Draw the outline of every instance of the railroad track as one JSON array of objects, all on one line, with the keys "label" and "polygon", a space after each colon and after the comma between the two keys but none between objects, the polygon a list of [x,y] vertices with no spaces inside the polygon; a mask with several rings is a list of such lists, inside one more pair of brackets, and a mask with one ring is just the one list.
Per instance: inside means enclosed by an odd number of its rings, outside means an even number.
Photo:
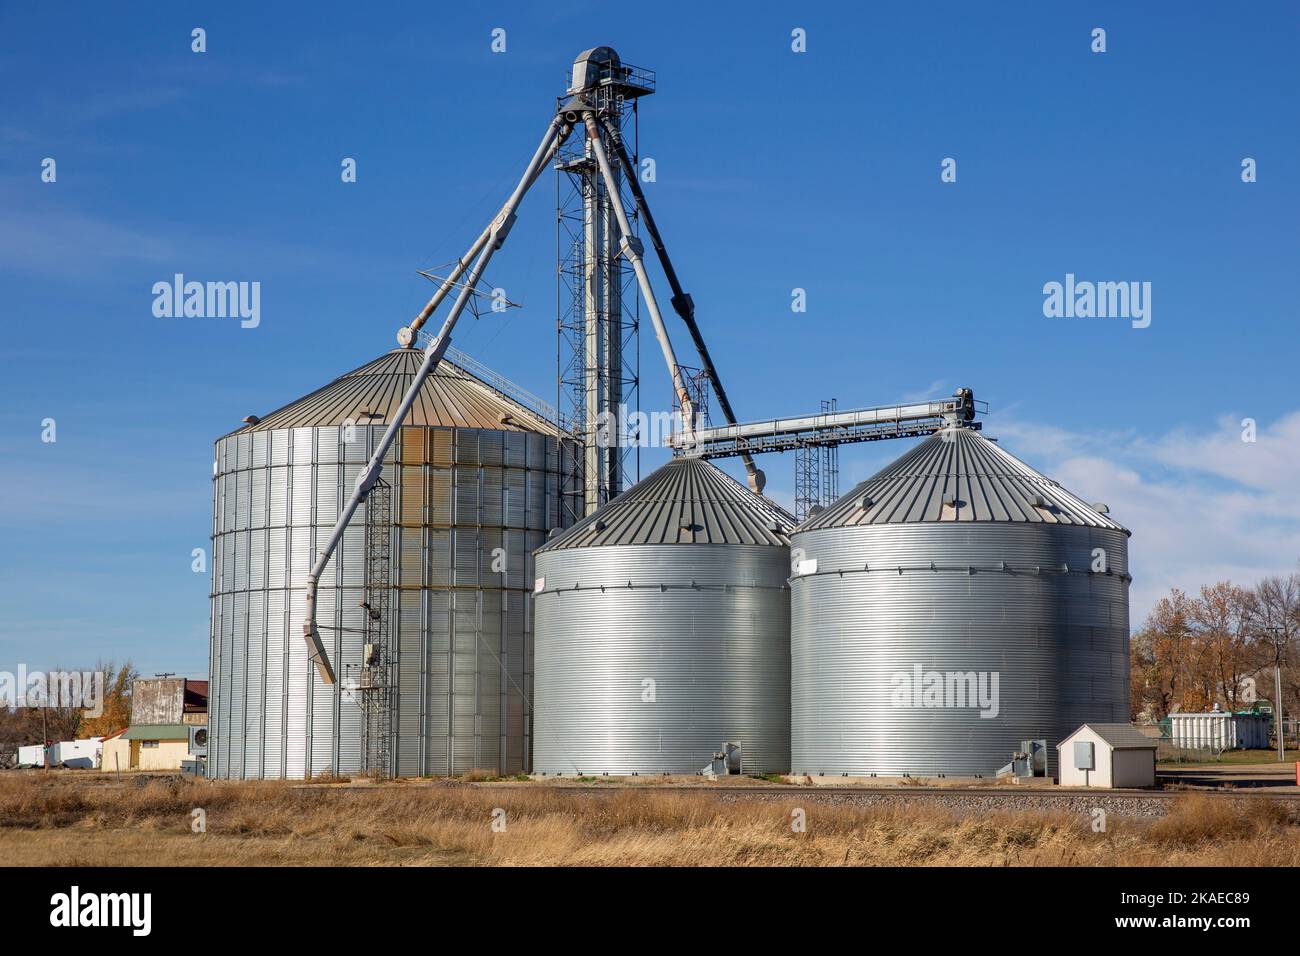
[{"label": "railroad track", "polygon": [[[704,794],[723,801],[754,800],[868,807],[920,802],[972,813],[980,813],[1012,810],[1091,813],[1098,808],[1125,816],[1153,817],[1166,815],[1171,801],[1192,792],[1205,794],[1216,800],[1260,799],[1265,796],[1286,801],[1300,813],[1300,792],[1291,793],[1252,788],[1228,791],[1153,791],[1029,789],[1019,790],[985,787],[862,787],[823,785],[750,786],[738,785],[717,787],[665,784],[640,787],[567,784],[550,784],[546,789],[581,796],[599,796],[631,790],[639,792]],[[511,789],[511,783],[466,784],[483,788]]]},{"label": "railroad track", "polygon": [[[621,793],[656,793],[693,794],[726,802],[744,800],[838,806],[879,807],[920,802],[970,814],[1012,811],[1058,812],[1091,814],[1098,809],[1123,816],[1158,817],[1166,814],[1172,801],[1193,792],[1217,800],[1253,800],[1269,798],[1285,801],[1300,817],[1300,791],[1278,791],[1256,786],[1230,790],[1171,790],[1167,791],[985,787],[888,787],[819,785],[663,784],[532,782],[473,782],[431,779],[407,785],[417,788],[562,793],[578,798],[602,798]],[[302,784],[303,789],[322,787],[332,790],[371,791],[381,789],[372,784]]]}]

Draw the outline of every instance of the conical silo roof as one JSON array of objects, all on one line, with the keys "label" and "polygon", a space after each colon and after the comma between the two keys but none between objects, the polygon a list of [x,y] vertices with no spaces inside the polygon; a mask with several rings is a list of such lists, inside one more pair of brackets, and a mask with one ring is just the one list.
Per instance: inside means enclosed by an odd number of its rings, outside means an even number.
[{"label": "conical silo roof", "polygon": [[[321,426],[340,426],[349,421],[357,425],[388,425],[425,357],[421,349],[397,348],[355,369],[313,392],[261,417],[258,422],[237,431],[253,431]],[[527,431],[553,436],[561,434],[555,424],[445,358],[434,373],[426,378],[404,423],[414,427],[443,427],[511,431]]]},{"label": "conical silo roof", "polygon": [[1044,476],[978,432],[967,428],[953,428],[934,434],[799,526],[799,532],[840,527],[931,522],[998,522],[1076,525],[1128,531],[1049,477]]},{"label": "conical silo roof", "polygon": [[634,545],[701,544],[788,546],[793,517],[771,501],[752,492],[708,461],[695,458],[675,458],[574,526],[539,549],[537,553],[563,549]]}]

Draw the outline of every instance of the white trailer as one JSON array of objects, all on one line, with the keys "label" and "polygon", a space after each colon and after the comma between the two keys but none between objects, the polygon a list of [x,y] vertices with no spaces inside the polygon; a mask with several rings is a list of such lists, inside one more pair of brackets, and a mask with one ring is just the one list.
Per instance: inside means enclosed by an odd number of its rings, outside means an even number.
[{"label": "white trailer", "polygon": [[98,738],[86,738],[70,741],[62,741],[53,745],[50,762],[52,766],[60,766],[79,769],[99,769],[102,750],[102,740]]},{"label": "white trailer", "polygon": [[44,745],[26,745],[18,747],[18,767],[23,768],[38,768],[44,766]]}]

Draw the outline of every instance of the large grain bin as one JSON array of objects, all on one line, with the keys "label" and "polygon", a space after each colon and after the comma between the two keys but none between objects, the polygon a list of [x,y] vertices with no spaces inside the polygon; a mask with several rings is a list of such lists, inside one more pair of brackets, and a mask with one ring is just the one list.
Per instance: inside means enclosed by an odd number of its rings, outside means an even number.
[{"label": "large grain bin", "polygon": [[974,431],[956,426],[932,436],[795,530],[792,548],[792,759],[794,771],[832,774],[993,775],[1026,740],[1048,739],[1049,772],[1055,772],[1056,744],[1081,724],[1127,722],[1129,714],[1127,531],[1098,507],[1092,507]]},{"label": "large grain bin", "polygon": [[540,549],[536,554],[534,767],[538,772],[571,774],[696,773],[729,743],[739,744],[741,768],[746,774],[789,770],[789,532],[794,519],[707,462],[683,457],[672,461]]},{"label": "large grain bin", "polygon": [[[447,360],[427,379],[385,463],[384,478],[392,485],[391,608],[397,689],[392,712],[392,773],[438,775],[484,768],[509,773],[529,768],[532,634],[526,597],[533,577],[531,553],[561,520],[559,476],[571,474],[571,444],[562,440],[553,424]],[[291,777],[359,771],[364,718],[344,683],[325,686],[309,663],[302,636],[305,575],[424,356],[419,350],[397,349],[216,442],[212,575],[210,742],[208,773],[220,777]],[[367,508],[359,509],[320,582],[318,620],[331,660],[340,676],[361,659]]]}]

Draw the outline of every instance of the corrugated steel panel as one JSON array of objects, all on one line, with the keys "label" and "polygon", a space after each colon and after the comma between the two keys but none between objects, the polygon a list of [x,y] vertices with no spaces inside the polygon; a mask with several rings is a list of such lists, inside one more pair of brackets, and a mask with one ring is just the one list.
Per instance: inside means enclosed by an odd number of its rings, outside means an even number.
[{"label": "corrugated steel panel", "polygon": [[[439,774],[483,767],[518,773],[531,765],[531,627],[523,608],[532,585],[529,549],[543,542],[556,509],[545,488],[556,477],[532,466],[548,460],[545,436],[504,433],[489,436],[447,429],[406,429],[401,448],[415,456],[385,468],[396,489],[393,565],[395,635],[399,657],[394,749],[401,774]],[[301,777],[308,773],[355,772],[360,766],[362,719],[357,706],[321,683],[306,659],[300,634],[305,574],[360,466],[335,464],[339,447],[372,448],[381,428],[359,427],[352,445],[306,426],[250,434],[248,457],[241,460],[234,438],[217,443],[218,475],[214,477],[211,775]],[[317,616],[336,663],[360,660],[360,599],[364,568],[364,508],[322,576]],[[514,466],[467,464],[453,460],[462,448],[474,459],[513,460]],[[491,571],[494,549],[504,547],[507,574]],[[530,459],[525,453],[529,436],[540,442],[541,452]],[[460,586],[454,613],[450,596],[454,580]],[[422,460],[446,453],[443,467]],[[481,513],[491,524],[479,527]]]},{"label": "corrugated steel panel", "polygon": [[268,614],[267,619],[267,642],[265,684],[265,705],[264,758],[263,773],[269,777],[284,776],[285,695],[287,690],[287,652],[286,637],[289,625],[285,608],[286,594],[282,591],[271,590],[267,595]]},{"label": "corrugated steel panel", "polygon": [[788,534],[795,520],[775,503],[752,492],[706,460],[680,457],[671,461],[540,549],[542,553],[558,550],[594,547],[670,544],[788,545]]},{"label": "corrugated steel panel", "polygon": [[245,743],[243,777],[260,776],[264,736],[263,721],[265,705],[265,655],[266,643],[265,592],[259,589],[248,594],[247,631],[247,653],[244,695],[245,707],[244,734]]},{"label": "corrugated steel panel", "polygon": [[789,771],[789,551],[782,545],[673,545],[541,550],[536,556],[537,575],[545,580],[545,589],[533,596],[535,636],[534,659],[534,769],[550,773],[695,773],[728,741],[739,741],[746,773]]},{"label": "corrugated steel panel", "polygon": [[[792,770],[807,773],[993,775],[1025,739],[1048,738],[1049,772],[1055,772],[1056,744],[1083,722],[1123,722],[1129,713],[1127,533],[1120,530],[1076,524],[1013,522],[961,523],[935,521],[797,531],[792,540],[792,558],[815,563],[816,570],[791,580],[792,710]],[[997,674],[997,716],[986,717],[956,695],[937,697],[923,707],[904,692],[914,683],[917,666],[923,675],[984,675],[986,692]],[[1104,551],[1106,572],[1093,572],[1097,549]]]},{"label": "corrugated steel panel", "polygon": [[[400,774],[439,773],[485,766],[513,772],[528,767],[532,629],[523,609],[531,580],[529,548],[542,542],[559,509],[548,493],[559,452],[555,427],[472,376],[446,363],[426,385],[385,467],[396,494],[393,566],[395,628],[399,659],[395,749]],[[301,639],[302,588],[314,555],[420,360],[419,352],[397,350],[217,442],[213,495],[212,758],[209,771],[218,776],[302,776],[307,773],[350,772],[360,764],[361,715],[354,705],[320,683],[306,659]],[[318,613],[336,661],[359,660],[364,549],[363,509],[322,577]],[[507,574],[489,572],[495,548],[505,547]],[[452,581],[460,582],[461,594],[452,611]]]},{"label": "corrugated steel panel", "polygon": [[263,431],[253,435],[251,468],[264,468],[269,462],[269,447],[268,434]]},{"label": "corrugated steel panel", "polygon": [[[934,434],[799,527],[800,532],[837,527],[936,522],[1011,522],[1041,524],[1079,525],[1125,531],[1123,527],[1050,479],[1042,475],[976,431],[959,427]],[[864,495],[870,502],[862,508]]]}]

